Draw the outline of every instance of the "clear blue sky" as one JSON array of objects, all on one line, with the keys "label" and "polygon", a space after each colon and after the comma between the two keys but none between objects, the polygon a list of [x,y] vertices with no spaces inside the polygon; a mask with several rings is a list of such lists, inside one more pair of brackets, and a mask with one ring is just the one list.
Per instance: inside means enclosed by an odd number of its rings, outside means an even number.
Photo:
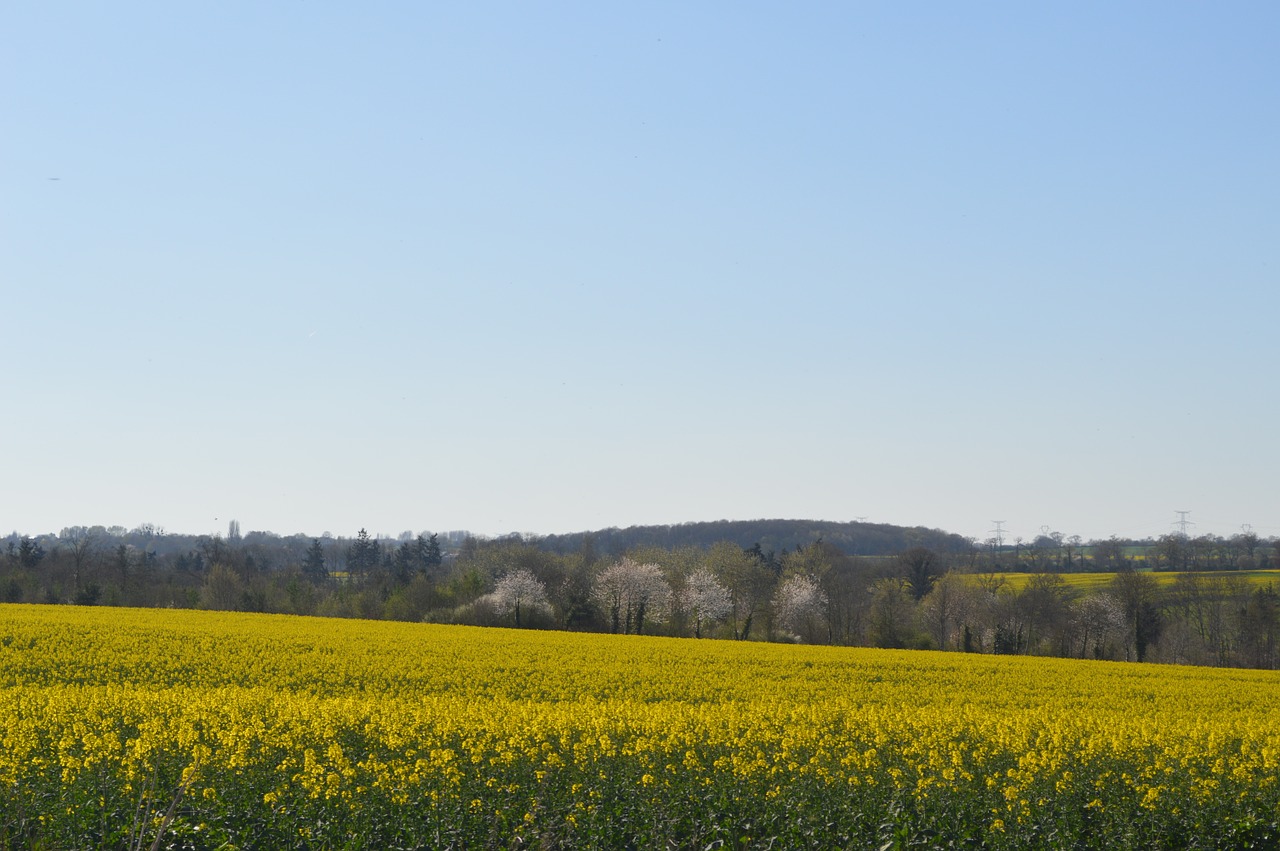
[{"label": "clear blue sky", "polygon": [[286,534],[423,531],[566,532],[615,525],[784,517],[927,525],[985,539],[1000,519],[1006,535],[1159,536],[1187,509],[1197,532],[1280,534],[1280,155],[1280,6],[1273,3],[134,3],[10,2],[0,14],[0,365],[6,402],[0,421],[0,532],[151,522],[176,532],[225,532],[227,521]]}]

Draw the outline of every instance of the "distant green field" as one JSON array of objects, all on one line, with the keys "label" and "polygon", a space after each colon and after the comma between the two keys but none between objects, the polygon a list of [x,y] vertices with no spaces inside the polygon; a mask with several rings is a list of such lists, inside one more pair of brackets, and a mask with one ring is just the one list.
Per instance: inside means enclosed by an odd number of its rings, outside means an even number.
[{"label": "distant green field", "polygon": [[[1242,580],[1252,587],[1261,587],[1275,584],[1280,586],[1280,570],[1246,570],[1207,572],[1185,574],[1181,572],[1147,572],[1162,586],[1172,585],[1181,575],[1196,575],[1214,579],[1229,579]],[[1113,581],[1116,573],[1058,573],[1065,585],[1074,590],[1087,591],[1105,590]],[[999,587],[1011,591],[1022,591],[1037,574],[1021,572],[999,573],[973,574],[969,576],[975,584],[984,584],[989,581],[1001,583]]]}]

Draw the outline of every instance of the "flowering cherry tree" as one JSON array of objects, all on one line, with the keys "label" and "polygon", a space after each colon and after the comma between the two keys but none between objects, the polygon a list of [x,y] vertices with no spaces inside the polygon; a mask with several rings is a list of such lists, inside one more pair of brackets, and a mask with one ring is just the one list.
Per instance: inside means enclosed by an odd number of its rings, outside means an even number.
[{"label": "flowering cherry tree", "polygon": [[774,613],[779,627],[809,641],[814,640],[819,635],[827,603],[826,595],[815,581],[807,576],[797,574],[785,579],[774,596]]},{"label": "flowering cherry tree", "polygon": [[729,592],[707,568],[699,568],[690,575],[686,581],[683,602],[693,622],[695,637],[701,637],[703,626],[712,624],[728,615],[732,607],[732,602]]},{"label": "flowering cherry tree", "polygon": [[494,591],[488,596],[488,600],[493,607],[495,612],[501,616],[514,615],[516,627],[520,626],[522,613],[549,609],[545,585],[529,570],[520,567],[507,573],[498,580]]},{"label": "flowering cherry tree", "polygon": [[671,599],[671,589],[656,564],[640,564],[624,556],[622,560],[604,569],[596,579],[592,596],[608,618],[612,632],[641,633],[646,619],[660,622],[668,616]]}]

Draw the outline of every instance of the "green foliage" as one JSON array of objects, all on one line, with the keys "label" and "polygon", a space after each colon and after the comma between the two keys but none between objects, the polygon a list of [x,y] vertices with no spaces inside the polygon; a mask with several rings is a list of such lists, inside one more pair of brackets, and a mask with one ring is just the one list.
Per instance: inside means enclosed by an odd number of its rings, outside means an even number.
[{"label": "green foliage", "polygon": [[823,541],[850,555],[870,555],[891,556],[913,546],[927,546],[939,552],[956,554],[968,551],[972,547],[967,539],[941,530],[870,523],[791,520],[754,520],[689,523],[666,526],[641,526],[567,535],[551,535],[540,539],[540,546],[561,553],[577,551],[588,536],[597,550],[617,556],[646,547],[673,549],[684,547],[708,548],[720,542],[729,542],[742,549],[756,548],[761,556],[771,551],[780,554]]},{"label": "green foliage", "polygon": [[302,573],[313,582],[321,582],[329,578],[329,574],[324,549],[319,539],[314,539],[311,545],[308,549],[302,565]]},{"label": "green foliage", "polygon": [[18,544],[17,553],[17,560],[21,567],[28,570],[35,569],[45,557],[46,553],[42,545],[37,541],[24,535]]},{"label": "green foliage", "polygon": [[[903,539],[918,542],[893,557],[851,555],[826,536],[836,526],[798,521],[762,521],[755,524],[694,524],[659,528],[624,555],[658,567],[672,594],[661,619],[637,610],[645,632],[666,635],[957,650],[1272,668],[1280,665],[1274,636],[1280,613],[1267,594],[1280,584],[1280,572],[1261,568],[1275,559],[1275,544],[1248,534],[1222,539],[1170,536],[1146,543],[1113,539],[1085,545],[1065,535],[1046,535],[1029,545],[956,552],[917,543],[937,539],[900,529]],[[444,545],[435,533],[407,534],[394,544],[361,530],[351,539],[249,532],[237,539],[167,535],[153,527],[131,530],[73,527],[56,536],[8,536],[0,560],[0,601],[113,606],[190,607],[379,619],[498,625],[513,622],[516,613],[493,604],[497,581],[516,570],[528,571],[545,589],[547,608],[530,617],[519,607],[520,627],[610,631],[613,617],[592,594],[601,572],[623,557],[608,550],[622,538],[610,532],[578,536],[569,551],[562,540],[514,536]],[[728,595],[728,613],[706,619],[694,603],[688,578],[702,572]],[[805,607],[779,589],[792,576],[808,577],[817,584]],[[749,543],[722,540],[705,547],[680,542],[713,530],[731,530]],[[1197,571],[1168,570],[1174,560],[1216,568]],[[796,546],[775,548],[780,530],[790,529]],[[1112,622],[1117,609],[1125,623],[1117,630]],[[1039,564],[1043,571],[1012,570]]]},{"label": "green foliage", "polygon": [[356,576],[364,577],[380,567],[382,559],[382,547],[380,542],[371,538],[365,529],[361,528],[348,549],[347,558],[347,566],[349,571]]}]

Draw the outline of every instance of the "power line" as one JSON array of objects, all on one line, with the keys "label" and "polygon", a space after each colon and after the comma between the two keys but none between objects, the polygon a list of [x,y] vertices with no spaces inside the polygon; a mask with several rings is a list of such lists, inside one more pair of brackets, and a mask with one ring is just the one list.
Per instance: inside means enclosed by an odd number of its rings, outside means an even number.
[{"label": "power line", "polygon": [[1196,525],[1187,519],[1187,515],[1191,513],[1189,510],[1175,510],[1176,514],[1180,515],[1180,519],[1172,524],[1179,527],[1179,534],[1183,537],[1187,537],[1187,527]]}]

